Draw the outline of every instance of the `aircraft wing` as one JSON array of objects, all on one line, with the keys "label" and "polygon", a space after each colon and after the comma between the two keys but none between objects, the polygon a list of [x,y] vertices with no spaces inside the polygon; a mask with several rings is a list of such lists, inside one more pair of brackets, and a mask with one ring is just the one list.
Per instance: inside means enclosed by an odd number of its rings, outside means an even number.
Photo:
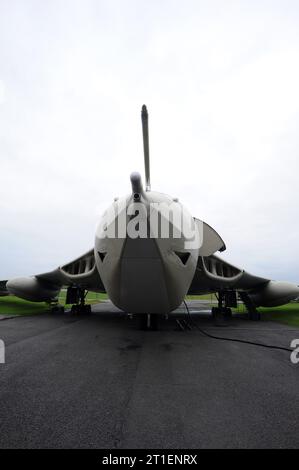
[{"label": "aircraft wing", "polygon": [[298,285],[292,283],[280,281],[275,281],[251,274],[227,262],[214,254],[210,256],[199,256],[195,273],[187,295],[203,294],[204,293],[217,292],[225,290],[233,290],[241,293],[246,292],[254,306],[273,306],[282,305],[299,296],[299,289]]},{"label": "aircraft wing", "polygon": [[6,288],[9,293],[28,300],[37,301],[47,301],[55,298],[63,286],[74,286],[91,291],[98,292],[106,292],[95,264],[94,250],[92,249],[80,257],[52,271],[29,277],[22,277],[10,280],[6,284]]}]

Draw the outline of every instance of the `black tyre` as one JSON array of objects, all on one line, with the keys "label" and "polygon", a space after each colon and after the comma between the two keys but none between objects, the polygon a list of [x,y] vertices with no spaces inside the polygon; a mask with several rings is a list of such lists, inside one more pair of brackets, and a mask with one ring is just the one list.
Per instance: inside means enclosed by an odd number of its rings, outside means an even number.
[{"label": "black tyre", "polygon": [[84,305],[84,313],[87,314],[91,314],[91,305],[87,304],[89,305]]},{"label": "black tyre", "polygon": [[231,308],[227,307],[226,306],[223,310],[223,314],[225,318],[231,318],[232,316],[232,312]]},{"label": "black tyre", "polygon": [[150,317],[150,329],[153,331],[157,331],[159,328],[159,315],[157,314],[151,314]]},{"label": "black tyre", "polygon": [[148,328],[148,318],[147,314],[140,314],[138,315],[139,329],[142,330],[147,330]]},{"label": "black tyre", "polygon": [[257,321],[261,320],[261,315],[257,310],[253,311],[255,310],[249,312],[249,320],[253,321]]},{"label": "black tyre", "polygon": [[71,310],[71,314],[76,315],[79,313],[79,306],[75,304],[73,306],[72,304]]},{"label": "black tyre", "polygon": [[211,310],[213,318],[219,317],[219,316],[221,313],[221,309],[218,307],[212,307],[212,310]]}]

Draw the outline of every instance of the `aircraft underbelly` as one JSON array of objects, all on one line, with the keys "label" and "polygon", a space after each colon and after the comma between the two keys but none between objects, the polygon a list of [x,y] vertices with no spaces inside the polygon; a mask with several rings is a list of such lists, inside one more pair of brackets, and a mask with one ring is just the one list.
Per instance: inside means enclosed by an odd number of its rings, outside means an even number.
[{"label": "aircraft underbelly", "polygon": [[163,313],[169,311],[169,304],[162,260],[158,249],[155,240],[150,238],[139,238],[135,239],[127,238],[125,242],[121,258],[120,269],[120,303],[123,310],[135,313],[143,313],[145,309],[148,309],[148,313]]},{"label": "aircraft underbelly", "polygon": [[120,300],[122,309],[129,312],[136,313],[143,313],[146,307],[148,313],[165,313],[169,311],[169,304],[164,272],[161,259],[157,258],[123,258],[121,264],[121,270],[120,285],[121,291]]}]

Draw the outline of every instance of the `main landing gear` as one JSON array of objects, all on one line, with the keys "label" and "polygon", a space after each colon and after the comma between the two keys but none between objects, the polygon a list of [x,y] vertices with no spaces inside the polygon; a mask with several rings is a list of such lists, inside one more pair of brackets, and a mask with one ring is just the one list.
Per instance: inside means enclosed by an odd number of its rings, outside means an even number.
[{"label": "main landing gear", "polygon": [[87,304],[85,304],[85,300],[87,293],[85,289],[73,286],[69,286],[67,290],[66,300],[66,304],[72,304],[71,310],[71,314],[90,314],[91,312],[91,305]]},{"label": "main landing gear", "polygon": [[221,320],[226,320],[232,317],[232,312],[231,308],[233,307],[237,307],[237,301],[236,292],[234,291],[220,291],[217,296],[218,304],[218,306],[212,308],[212,315],[213,317],[216,321]]},{"label": "main landing gear", "polygon": [[[212,312],[213,318],[217,321],[226,320],[232,317],[232,312],[231,308],[237,308],[237,295],[236,291],[220,291],[217,296],[218,302],[218,306],[212,308]],[[239,295],[245,306],[247,310],[248,314],[249,320],[256,321],[260,320],[260,314],[257,310],[255,306],[249,296],[246,292],[239,292]]]},{"label": "main landing gear", "polygon": [[239,295],[245,306],[247,310],[248,314],[249,320],[255,321],[259,321],[261,319],[261,315],[256,308],[251,299],[249,295],[245,292],[239,292]]},{"label": "main landing gear", "polygon": [[149,330],[153,331],[157,331],[158,329],[159,315],[157,314],[139,314],[138,316],[139,324],[139,328],[146,331]]}]

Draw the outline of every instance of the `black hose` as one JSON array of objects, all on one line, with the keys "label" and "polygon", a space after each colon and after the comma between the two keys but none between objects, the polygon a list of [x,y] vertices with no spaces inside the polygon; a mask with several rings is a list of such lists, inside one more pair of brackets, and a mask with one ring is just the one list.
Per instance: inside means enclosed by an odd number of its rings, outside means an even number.
[{"label": "black hose", "polygon": [[197,325],[192,318],[187,304],[185,300],[184,299],[184,304],[186,308],[189,319],[194,326],[204,335],[210,338],[220,340],[248,344],[261,347],[286,351],[291,352],[294,350],[280,346],[268,345],[261,343],[234,338],[222,337],[216,336],[208,333]]}]

